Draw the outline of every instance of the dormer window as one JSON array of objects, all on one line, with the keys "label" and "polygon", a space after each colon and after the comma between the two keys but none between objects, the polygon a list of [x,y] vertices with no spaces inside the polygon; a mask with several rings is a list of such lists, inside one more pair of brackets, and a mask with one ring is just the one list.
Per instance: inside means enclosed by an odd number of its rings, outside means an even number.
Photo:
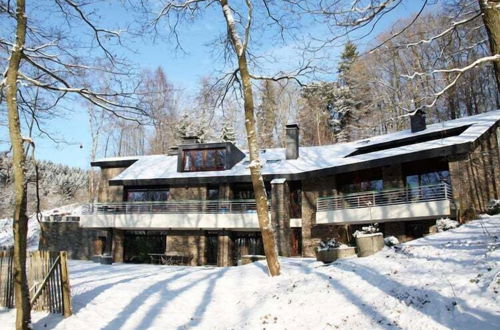
[{"label": "dormer window", "polygon": [[207,171],[216,171],[225,170],[226,156],[226,148],[214,148],[212,149],[193,149],[183,150],[182,155],[182,169],[184,172]]},{"label": "dormer window", "polygon": [[214,143],[202,143],[182,145],[178,146],[177,169],[178,172],[218,171],[228,170],[245,158],[245,154],[230,142],[216,142]]}]

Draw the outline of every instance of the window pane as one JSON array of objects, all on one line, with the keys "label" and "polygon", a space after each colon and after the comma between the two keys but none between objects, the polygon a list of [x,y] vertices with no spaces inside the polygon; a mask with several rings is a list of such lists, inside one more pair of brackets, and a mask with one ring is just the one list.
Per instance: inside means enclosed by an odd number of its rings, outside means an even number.
[{"label": "window pane", "polygon": [[169,191],[168,189],[156,189],[152,190],[131,190],[127,191],[127,201],[135,202],[152,201],[165,201],[168,199]]},{"label": "window pane", "polygon": [[184,156],[183,171],[203,171],[220,170],[224,170],[225,166],[225,160],[226,150],[223,148],[216,149],[190,150],[183,151]]}]

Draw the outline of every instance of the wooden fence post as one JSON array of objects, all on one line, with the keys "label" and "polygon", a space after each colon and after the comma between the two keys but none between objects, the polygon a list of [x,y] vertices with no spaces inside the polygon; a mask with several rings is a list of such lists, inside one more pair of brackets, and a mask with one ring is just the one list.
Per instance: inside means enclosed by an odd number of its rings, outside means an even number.
[{"label": "wooden fence post", "polygon": [[62,289],[63,301],[63,313],[64,317],[68,317],[72,315],[71,295],[70,288],[69,277],[68,273],[67,252],[65,251],[61,251],[60,254],[61,278]]}]

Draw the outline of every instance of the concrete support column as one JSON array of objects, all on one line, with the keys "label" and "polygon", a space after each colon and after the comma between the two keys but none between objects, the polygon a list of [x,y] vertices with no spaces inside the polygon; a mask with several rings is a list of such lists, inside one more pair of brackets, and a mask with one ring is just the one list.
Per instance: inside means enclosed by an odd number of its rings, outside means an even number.
[{"label": "concrete support column", "polygon": [[271,181],[271,220],[275,230],[276,240],[279,255],[288,257],[291,256],[291,239],[290,216],[290,195],[287,183],[285,179],[275,179]]},{"label": "concrete support column", "polygon": [[232,266],[232,256],[233,244],[232,240],[230,236],[230,232],[226,231],[219,232],[218,241],[218,253],[217,260],[218,258],[217,265],[220,267],[225,267]]},{"label": "concrete support column", "polygon": [[124,254],[124,230],[117,229],[113,229],[112,236],[112,248],[113,262],[118,263],[119,263],[123,262]]}]

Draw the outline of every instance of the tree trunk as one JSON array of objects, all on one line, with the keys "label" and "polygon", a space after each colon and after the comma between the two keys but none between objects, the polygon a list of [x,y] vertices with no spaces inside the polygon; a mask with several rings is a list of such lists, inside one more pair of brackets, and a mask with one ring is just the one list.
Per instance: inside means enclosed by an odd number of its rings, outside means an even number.
[{"label": "tree trunk", "polygon": [[[490,45],[491,55],[500,54],[500,0],[478,0],[482,14],[484,24],[487,32]],[[500,92],[500,61],[498,60],[493,62],[495,72],[495,76],[497,85],[497,88]]]},{"label": "tree trunk", "polygon": [[232,12],[227,0],[220,0],[220,2],[227,25],[230,39],[238,60],[239,72],[243,89],[245,124],[247,135],[248,146],[250,155],[250,167],[251,178],[255,196],[259,225],[262,235],[262,239],[268,267],[271,276],[276,276],[280,274],[280,266],[278,258],[277,248],[273,228],[269,218],[267,197],[263,178],[261,172],[261,165],[259,157],[259,147],[255,130],[254,103],[252,85],[246,57],[246,50],[237,33]]},{"label": "tree trunk", "polygon": [[25,15],[25,0],[17,0],[16,17],[17,22],[16,31],[16,38],[8,64],[8,70],[6,78],[6,97],[8,112],[8,119],[9,131],[13,154],[13,168],[15,199],[13,223],[14,249],[14,284],[15,302],[17,311],[16,318],[16,329],[28,329],[31,325],[29,292],[26,273],[26,247],[28,218],[26,214],[27,208],[27,184],[25,176],[25,157],[23,147],[23,140],[16,97],[17,93],[17,78],[25,42],[27,19]]}]

